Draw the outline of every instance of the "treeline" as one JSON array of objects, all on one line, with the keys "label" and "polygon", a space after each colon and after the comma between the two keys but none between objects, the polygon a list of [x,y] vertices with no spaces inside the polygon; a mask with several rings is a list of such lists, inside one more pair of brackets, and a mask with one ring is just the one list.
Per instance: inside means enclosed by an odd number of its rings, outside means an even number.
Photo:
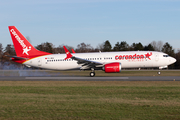
[{"label": "treeline", "polygon": [[[176,58],[177,62],[173,65],[172,65],[168,68],[179,69],[180,69],[180,50],[175,53],[174,49],[173,48],[168,42],[164,43],[161,41],[153,41],[147,45],[142,45],[142,43],[134,43],[131,45],[130,45],[125,41],[117,42],[113,47],[111,44],[108,39],[106,41],[100,44],[98,44],[96,48],[93,47],[89,44],[84,43],[84,42],[77,45],[77,47],[75,48],[71,46],[65,45],[70,52],[72,49],[75,50],[76,53],[97,52],[102,51],[100,52],[118,51],[157,51],[166,53],[171,56],[175,58]],[[57,47],[51,43],[48,42],[42,43],[34,47],[37,49],[41,51],[43,51],[55,54],[61,53],[65,53],[63,46],[64,45],[60,45]],[[1,65],[6,62],[9,61],[9,58],[5,56],[7,55],[16,55],[13,45],[9,44],[4,48],[3,47],[1,43],[0,44],[0,59]]]}]

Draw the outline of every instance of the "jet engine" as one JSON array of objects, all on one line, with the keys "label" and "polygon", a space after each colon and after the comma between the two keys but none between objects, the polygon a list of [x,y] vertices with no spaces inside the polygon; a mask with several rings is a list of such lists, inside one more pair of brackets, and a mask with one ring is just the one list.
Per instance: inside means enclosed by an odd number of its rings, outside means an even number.
[{"label": "jet engine", "polygon": [[121,63],[117,62],[113,62],[115,63],[109,63],[104,65],[104,71],[107,73],[120,72],[121,70]]}]

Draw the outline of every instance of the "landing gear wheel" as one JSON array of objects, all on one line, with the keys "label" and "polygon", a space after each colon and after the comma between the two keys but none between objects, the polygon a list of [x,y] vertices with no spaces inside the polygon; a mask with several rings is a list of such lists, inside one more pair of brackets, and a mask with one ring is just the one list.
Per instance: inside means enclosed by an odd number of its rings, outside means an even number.
[{"label": "landing gear wheel", "polygon": [[159,76],[161,73],[160,71],[156,73],[158,73]]},{"label": "landing gear wheel", "polygon": [[95,72],[90,72],[90,77],[94,77],[95,76]]}]

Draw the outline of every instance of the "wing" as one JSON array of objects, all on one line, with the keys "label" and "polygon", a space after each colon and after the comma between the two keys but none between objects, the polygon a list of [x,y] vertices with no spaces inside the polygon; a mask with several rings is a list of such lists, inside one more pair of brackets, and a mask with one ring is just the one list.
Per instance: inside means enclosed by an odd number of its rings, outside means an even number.
[{"label": "wing", "polygon": [[95,68],[99,68],[104,66],[103,63],[98,62],[96,61],[92,61],[80,58],[74,56],[69,52],[65,46],[63,46],[66,53],[66,57],[65,60],[70,58],[77,61],[77,64],[81,64],[82,67],[79,69],[88,69]]}]

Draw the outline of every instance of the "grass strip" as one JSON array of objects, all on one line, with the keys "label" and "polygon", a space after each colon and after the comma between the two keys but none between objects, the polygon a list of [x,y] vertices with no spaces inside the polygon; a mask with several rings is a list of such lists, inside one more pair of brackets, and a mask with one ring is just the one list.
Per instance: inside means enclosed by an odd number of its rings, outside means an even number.
[{"label": "grass strip", "polygon": [[159,120],[180,119],[180,96],[179,98],[180,90],[180,82],[175,81],[169,82],[157,81],[159,82],[138,81],[134,82],[122,81],[102,82],[72,81],[74,82],[64,81],[15,81],[17,82],[9,81],[0,81],[0,119],[16,119],[20,120],[29,119],[80,119],[78,120],[87,119],[121,119],[128,120],[126,119],[141,120],[147,119],[152,120]]}]

